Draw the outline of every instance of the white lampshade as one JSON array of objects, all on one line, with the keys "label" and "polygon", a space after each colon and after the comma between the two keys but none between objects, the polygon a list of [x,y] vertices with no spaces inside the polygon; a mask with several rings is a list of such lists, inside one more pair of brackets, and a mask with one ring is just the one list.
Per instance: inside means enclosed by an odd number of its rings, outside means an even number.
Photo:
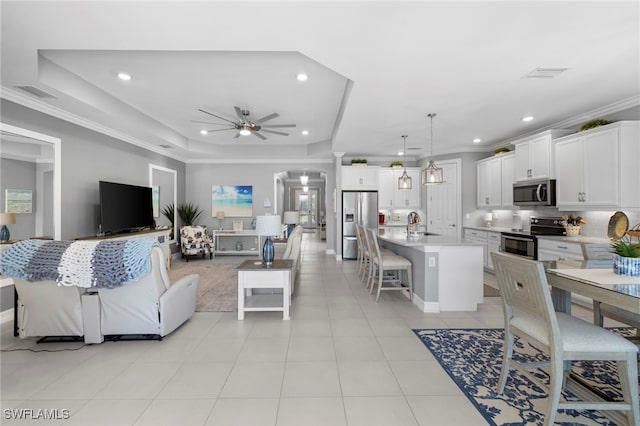
[{"label": "white lampshade", "polygon": [[261,236],[276,236],[282,234],[282,224],[280,215],[266,215],[264,216],[257,216],[256,221],[256,233]]},{"label": "white lampshade", "polygon": [[216,214],[216,218],[219,220],[223,220],[225,217],[224,211],[217,211]]},{"label": "white lampshade", "polygon": [[13,213],[0,213],[0,225],[9,225],[14,224],[16,223],[15,214]]},{"label": "white lampshade", "polygon": [[299,222],[299,212],[297,211],[285,211],[284,214],[283,223],[288,225],[291,224],[298,224]]}]

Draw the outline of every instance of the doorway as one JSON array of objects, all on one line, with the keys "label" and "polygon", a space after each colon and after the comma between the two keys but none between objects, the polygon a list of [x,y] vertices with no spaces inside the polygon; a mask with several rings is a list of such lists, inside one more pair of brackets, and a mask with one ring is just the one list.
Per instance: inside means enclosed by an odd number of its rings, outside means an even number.
[{"label": "doorway", "polygon": [[306,192],[301,189],[294,189],[294,198],[295,206],[294,210],[298,210],[300,217],[300,224],[306,229],[314,229],[317,227],[319,214],[318,193],[317,189],[308,188],[310,189]]},{"label": "doorway", "polygon": [[427,230],[440,235],[444,235],[452,237],[460,237],[461,233],[460,220],[461,216],[460,181],[460,161],[457,159],[439,161],[437,166],[443,168],[443,183],[438,185],[426,186],[427,214]]}]

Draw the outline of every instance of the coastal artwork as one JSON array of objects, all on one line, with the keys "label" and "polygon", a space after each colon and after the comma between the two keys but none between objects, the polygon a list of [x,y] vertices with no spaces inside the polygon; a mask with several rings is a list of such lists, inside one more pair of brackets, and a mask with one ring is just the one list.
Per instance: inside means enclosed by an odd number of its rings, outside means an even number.
[{"label": "coastal artwork", "polygon": [[5,192],[5,212],[12,213],[22,214],[23,213],[32,213],[32,190],[6,189]]},{"label": "coastal artwork", "polygon": [[252,185],[240,186],[230,186],[214,185],[212,188],[212,217],[216,217],[216,212],[220,211],[224,211],[225,217],[252,217],[253,213],[252,204],[253,204]]},{"label": "coastal artwork", "polygon": [[158,186],[152,186],[152,195],[153,217],[157,219],[160,215],[159,205],[160,203],[160,187]]}]

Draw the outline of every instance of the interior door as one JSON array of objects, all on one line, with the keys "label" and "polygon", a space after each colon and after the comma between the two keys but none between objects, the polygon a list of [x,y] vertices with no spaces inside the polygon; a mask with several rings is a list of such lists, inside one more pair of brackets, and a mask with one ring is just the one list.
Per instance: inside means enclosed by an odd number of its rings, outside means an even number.
[{"label": "interior door", "polygon": [[300,215],[300,224],[305,228],[316,228],[319,215],[318,206],[318,189],[309,189],[307,193],[301,189],[297,189],[294,191],[295,195],[296,210],[298,210]]},{"label": "interior door", "polygon": [[436,234],[454,237],[458,236],[461,229],[459,225],[460,217],[459,213],[461,200],[460,199],[460,185],[458,177],[459,165],[456,161],[449,163],[438,163],[437,166],[443,168],[443,177],[444,183],[437,185],[426,186],[427,214],[427,230]]}]

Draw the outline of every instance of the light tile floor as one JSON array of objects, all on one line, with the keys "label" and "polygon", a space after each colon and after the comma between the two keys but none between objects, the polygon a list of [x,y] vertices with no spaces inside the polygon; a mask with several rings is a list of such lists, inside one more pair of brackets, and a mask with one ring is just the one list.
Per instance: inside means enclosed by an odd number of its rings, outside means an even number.
[{"label": "light tile floor", "polygon": [[[162,341],[141,341],[108,343],[83,347],[77,350],[54,352],[43,351],[80,347],[73,343],[36,345],[32,339],[22,340],[12,337],[12,323],[3,323],[0,337],[3,350],[28,346],[42,352],[17,351],[1,353],[1,386],[2,424],[75,425],[454,425],[484,425],[484,420],[412,332],[412,328],[503,327],[500,298],[486,298],[476,312],[423,313],[401,294],[394,292],[383,293],[378,304],[357,278],[353,261],[336,262],[316,235],[304,233],[302,269],[291,312],[291,321],[282,321],[279,313],[247,313],[245,321],[238,321],[236,313],[197,313],[182,327]],[[48,409],[59,419],[23,421],[10,419],[13,408],[39,409]],[[577,308],[576,313],[590,319],[591,311]],[[486,282],[491,285],[493,276],[486,273]]]}]

